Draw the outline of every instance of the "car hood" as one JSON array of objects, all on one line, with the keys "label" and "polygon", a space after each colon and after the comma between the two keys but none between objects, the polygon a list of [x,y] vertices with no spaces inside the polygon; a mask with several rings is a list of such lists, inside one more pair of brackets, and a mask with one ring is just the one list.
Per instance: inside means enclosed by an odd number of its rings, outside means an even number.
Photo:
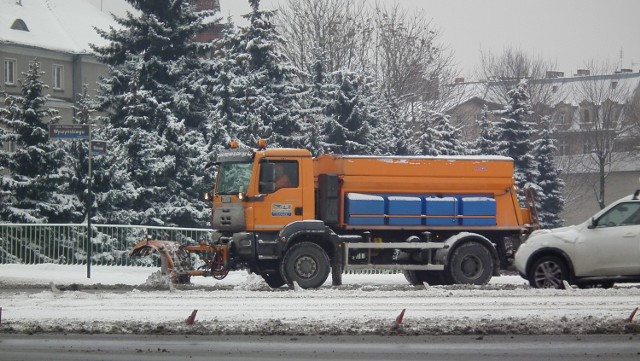
[{"label": "car hood", "polygon": [[545,229],[534,231],[529,237],[526,241],[552,240],[552,239],[562,241],[562,242],[573,243],[578,239],[579,231],[583,225],[573,225],[569,226],[551,229]]}]

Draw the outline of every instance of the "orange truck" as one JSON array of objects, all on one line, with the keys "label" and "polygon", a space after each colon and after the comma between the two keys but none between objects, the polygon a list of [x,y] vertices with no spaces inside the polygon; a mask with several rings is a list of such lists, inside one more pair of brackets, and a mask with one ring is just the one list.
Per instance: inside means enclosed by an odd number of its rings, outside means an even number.
[{"label": "orange truck", "polygon": [[[333,285],[341,285],[344,271],[362,269],[378,269],[402,271],[410,284],[485,284],[502,269],[510,267],[522,238],[538,227],[533,197],[528,195],[525,208],[520,207],[513,178],[513,160],[507,157],[491,156],[423,157],[324,155],[314,158],[307,149],[268,149],[263,143],[258,149],[239,149],[234,146],[218,155],[218,172],[213,193],[205,197],[212,202],[211,223],[214,229],[212,240],[193,245],[181,245],[167,241],[146,240],[135,246],[131,256],[143,256],[155,252],[160,253],[164,270],[175,279],[185,281],[193,275],[212,276],[221,280],[230,270],[245,268],[263,277],[271,287],[292,286],[315,289],[325,283],[331,273]],[[203,265],[194,270],[190,261],[194,253],[199,255]]]}]

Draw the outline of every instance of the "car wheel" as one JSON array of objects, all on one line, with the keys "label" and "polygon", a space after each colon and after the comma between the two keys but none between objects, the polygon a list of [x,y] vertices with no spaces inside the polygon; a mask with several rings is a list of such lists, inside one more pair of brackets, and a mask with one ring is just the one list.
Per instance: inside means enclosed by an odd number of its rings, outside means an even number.
[{"label": "car wheel", "polygon": [[554,256],[545,256],[535,261],[531,268],[528,276],[530,285],[535,288],[554,288],[559,289],[564,288],[564,281],[569,281],[569,274],[568,269],[564,261],[558,257]]}]

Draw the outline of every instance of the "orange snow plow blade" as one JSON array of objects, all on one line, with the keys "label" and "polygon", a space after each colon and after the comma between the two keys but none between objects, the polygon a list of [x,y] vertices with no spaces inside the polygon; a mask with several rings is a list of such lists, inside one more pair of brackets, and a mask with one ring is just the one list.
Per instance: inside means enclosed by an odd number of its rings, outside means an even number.
[{"label": "orange snow plow blade", "polygon": [[[135,245],[129,255],[131,257],[145,257],[155,253],[160,254],[162,273],[170,277],[173,283],[189,283],[190,276],[211,276],[219,280],[225,278],[230,270],[225,268],[228,258],[228,254],[227,247],[221,245],[213,246],[202,243],[196,246],[184,246],[172,241],[145,240]],[[197,270],[192,266],[190,254],[192,253],[199,254],[204,265]]]},{"label": "orange snow plow blade", "polygon": [[129,255],[131,257],[145,257],[156,253],[160,255],[161,263],[161,269],[162,273],[170,277],[173,283],[184,283],[185,277],[188,283],[188,277],[182,275],[188,275],[193,270],[188,252],[184,251],[179,243],[169,241],[146,240],[135,245]]}]

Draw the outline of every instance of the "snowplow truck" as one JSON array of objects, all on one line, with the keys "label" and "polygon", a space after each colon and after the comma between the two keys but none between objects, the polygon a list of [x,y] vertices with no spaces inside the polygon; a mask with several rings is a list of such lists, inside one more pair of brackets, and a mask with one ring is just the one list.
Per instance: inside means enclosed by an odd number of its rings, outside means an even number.
[{"label": "snowplow truck", "polygon": [[[325,155],[314,157],[305,149],[271,149],[262,145],[257,149],[240,149],[235,146],[222,152],[217,159],[218,170],[213,193],[204,197],[212,202],[211,223],[214,230],[211,239],[190,246],[159,240],[145,240],[134,247],[131,256],[144,256],[156,252],[160,254],[164,272],[183,282],[196,275],[224,278],[230,270],[245,269],[262,276],[270,287],[280,287],[284,285],[314,288],[324,285],[331,273],[333,285],[341,285],[343,273],[349,270],[391,270],[403,272],[407,280],[413,285],[485,284],[502,269],[511,267],[515,253],[523,238],[538,227],[534,200],[531,194],[525,196],[526,204],[520,206],[513,177],[514,166],[512,158],[497,156],[414,157]],[[195,270],[193,263],[201,264]]]}]

